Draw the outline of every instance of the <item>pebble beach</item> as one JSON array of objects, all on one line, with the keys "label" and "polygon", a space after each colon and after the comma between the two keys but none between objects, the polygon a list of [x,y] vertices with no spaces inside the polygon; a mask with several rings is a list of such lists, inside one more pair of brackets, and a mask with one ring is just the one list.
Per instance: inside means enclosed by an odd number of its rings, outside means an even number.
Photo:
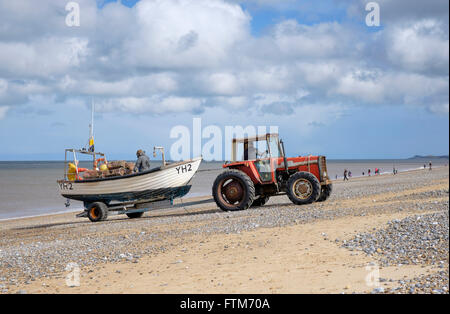
[{"label": "pebble beach", "polygon": [[[272,197],[266,205],[237,212],[223,212],[207,197],[198,197],[204,204],[184,206],[185,199],[174,208],[149,212],[139,219],[129,219],[124,216],[112,216],[106,221],[91,224],[87,218],[77,218],[71,213],[0,221],[0,293],[286,293],[418,293],[449,294],[449,278],[449,168],[444,166],[430,170],[426,169],[367,177],[353,178],[348,181],[333,181],[333,193],[327,201],[300,206],[292,205],[286,196]],[[67,285],[67,277],[74,265],[80,269],[79,285]]]}]

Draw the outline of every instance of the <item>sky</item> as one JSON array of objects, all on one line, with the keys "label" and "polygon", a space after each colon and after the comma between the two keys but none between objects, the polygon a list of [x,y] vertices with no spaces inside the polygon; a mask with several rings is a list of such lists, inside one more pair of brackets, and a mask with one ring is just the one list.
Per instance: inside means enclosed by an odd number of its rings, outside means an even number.
[{"label": "sky", "polygon": [[[120,1],[78,0],[79,25],[67,17],[74,13],[66,0],[0,0],[0,160],[60,160],[64,158],[64,148],[82,148],[88,141],[91,103],[95,103],[94,134],[97,149],[108,154],[110,159],[134,159],[138,148],[151,152],[154,145],[164,146],[168,154],[178,138],[169,136],[176,126],[184,126],[193,132],[193,118],[201,118],[202,130],[212,126],[224,133],[226,126],[276,126],[285,143],[288,155],[322,154],[332,159],[408,158],[414,155],[449,155],[449,2],[441,0],[378,0],[380,26],[366,25],[368,1],[356,0],[297,1],[293,0],[135,0]],[[222,138],[222,150],[229,145]],[[192,132],[189,144],[195,140]]]}]

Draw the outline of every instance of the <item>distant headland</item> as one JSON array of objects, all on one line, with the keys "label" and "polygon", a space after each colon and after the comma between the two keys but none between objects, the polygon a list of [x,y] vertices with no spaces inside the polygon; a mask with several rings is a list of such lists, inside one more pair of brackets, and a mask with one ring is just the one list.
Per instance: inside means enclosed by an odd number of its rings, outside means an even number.
[{"label": "distant headland", "polygon": [[449,155],[442,155],[438,156],[432,155],[424,155],[426,156],[420,155],[416,155],[414,156],[406,159],[409,159],[407,160],[418,159],[428,159],[432,160],[441,159],[439,160],[445,159],[449,159]]}]

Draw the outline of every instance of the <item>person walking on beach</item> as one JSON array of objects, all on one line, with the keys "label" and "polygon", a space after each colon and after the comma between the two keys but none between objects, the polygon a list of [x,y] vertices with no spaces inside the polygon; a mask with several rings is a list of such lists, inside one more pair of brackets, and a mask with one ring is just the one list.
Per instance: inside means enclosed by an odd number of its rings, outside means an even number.
[{"label": "person walking on beach", "polygon": [[429,169],[431,172],[432,168],[432,164],[430,160],[429,165]]},{"label": "person walking on beach", "polygon": [[371,171],[372,170],[368,169],[368,176],[371,176]]},{"label": "person walking on beach", "polygon": [[139,149],[136,153],[137,158],[138,158],[134,168],[134,172],[142,172],[150,169],[150,160],[143,150]]},{"label": "person walking on beach", "polygon": [[343,178],[344,182],[346,180],[348,180],[347,173],[348,173],[346,168],[344,171],[344,180]]}]

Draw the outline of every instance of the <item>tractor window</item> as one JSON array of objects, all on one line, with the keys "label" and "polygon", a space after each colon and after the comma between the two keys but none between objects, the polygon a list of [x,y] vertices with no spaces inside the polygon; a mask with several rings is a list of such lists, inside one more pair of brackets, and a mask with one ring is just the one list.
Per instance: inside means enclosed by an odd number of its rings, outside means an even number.
[{"label": "tractor window", "polygon": [[259,141],[249,141],[241,144],[243,147],[243,156],[242,160],[252,160],[266,158],[270,157],[268,153],[267,146],[267,144],[265,140],[261,140]]},{"label": "tractor window", "polygon": [[270,153],[272,158],[276,158],[281,157],[281,155],[279,147],[279,141],[277,137],[270,137],[269,139]]},{"label": "tractor window", "polygon": [[270,157],[268,152],[267,143],[265,140],[261,140],[259,141],[254,141],[256,149],[257,147],[257,152],[256,159],[266,158]]}]

